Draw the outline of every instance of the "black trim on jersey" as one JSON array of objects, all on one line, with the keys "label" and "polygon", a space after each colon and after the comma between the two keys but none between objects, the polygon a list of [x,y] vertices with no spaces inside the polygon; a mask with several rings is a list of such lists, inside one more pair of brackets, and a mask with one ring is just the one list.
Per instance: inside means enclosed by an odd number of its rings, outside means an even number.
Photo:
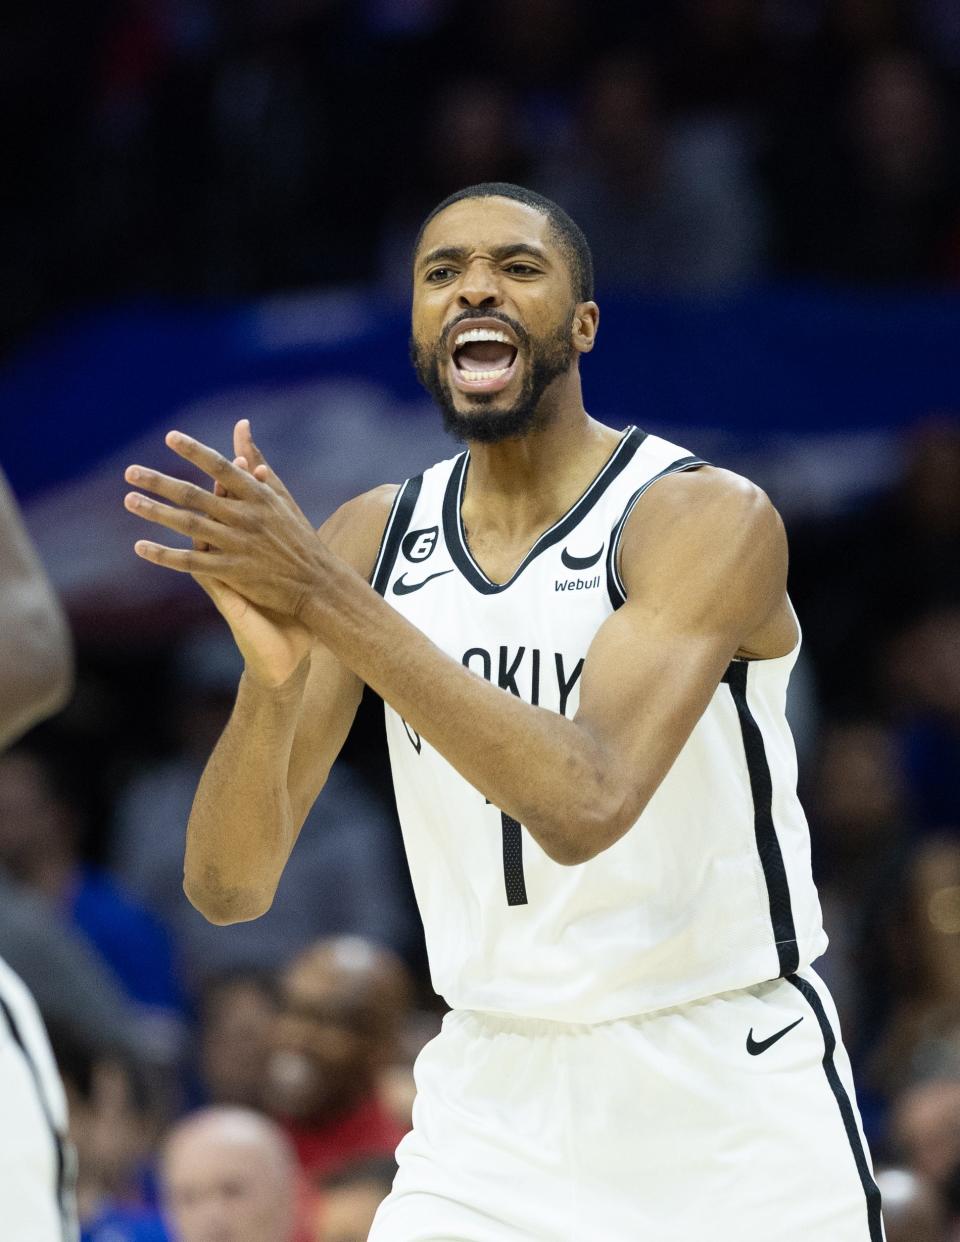
[{"label": "black trim on jersey", "polygon": [[398,491],[385,528],[371,582],[373,587],[381,596],[385,595],[387,585],[398,554],[403,536],[407,533],[422,485],[422,474],[407,480]]},{"label": "black trim on jersey", "polygon": [[608,487],[626,467],[648,434],[635,427],[629,427],[606,463],[585,491],[564,515],[538,539],[509,580],[503,584],[494,583],[485,575],[471,555],[464,535],[461,516],[463,491],[469,460],[469,452],[462,453],[456,461],[447,483],[443,501],[443,526],[446,543],[454,564],[473,587],[483,594],[497,594],[513,584],[521,573],[539,554],[567,537],[580,521],[589,513]]},{"label": "black trim on jersey", "polygon": [[11,1037],[19,1049],[35,1086],[41,1110],[52,1138],[56,1154],[56,1170],[55,1183],[52,1188],[58,1208],[63,1242],[72,1242],[73,1235],[68,1223],[71,1214],[67,1202],[66,1167],[67,1163],[64,1138],[56,1127],[43,1087],[40,1073],[23,1038],[13,1013],[5,998],[0,995],[0,1009],[6,1021]]},{"label": "black trim on jersey", "polygon": [[627,520],[637,502],[647,489],[660,479],[670,474],[698,468],[710,464],[694,455],[690,455],[676,460],[648,480],[631,496],[611,533],[606,560],[606,574],[608,594],[614,611],[626,603],[626,593],[617,566],[617,558],[620,541]]},{"label": "black trim on jersey", "polygon": [[857,1124],[852,1103],[838,1073],[834,1058],[837,1040],[819,995],[810,982],[792,973],[785,980],[801,993],[812,1009],[820,1027],[824,1042],[823,1069],[838,1106],[865,1196],[870,1242],[884,1242],[881,1221],[881,1192],[872,1175]]},{"label": "black trim on jersey", "polygon": [[762,734],[747,702],[748,661],[733,660],[720,680],[729,686],[739,720],[754,809],[755,838],[767,889],[772,929],[779,961],[779,975],[783,977],[793,974],[799,967],[799,954],[787,874],[772,814],[772,781]]},{"label": "black trim on jersey", "polygon": [[528,903],[522,857],[522,829],[518,821],[501,811],[502,839],[502,849],[505,887],[507,902],[509,906],[524,905]]}]

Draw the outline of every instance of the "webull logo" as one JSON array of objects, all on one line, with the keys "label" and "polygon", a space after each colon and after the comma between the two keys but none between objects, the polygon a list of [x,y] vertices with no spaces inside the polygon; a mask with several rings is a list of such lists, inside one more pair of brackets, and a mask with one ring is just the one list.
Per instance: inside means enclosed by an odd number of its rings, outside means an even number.
[{"label": "webull logo", "polygon": [[600,586],[601,579],[598,575],[590,579],[585,579],[581,578],[561,580],[555,580],[555,591],[581,591],[593,589]]}]

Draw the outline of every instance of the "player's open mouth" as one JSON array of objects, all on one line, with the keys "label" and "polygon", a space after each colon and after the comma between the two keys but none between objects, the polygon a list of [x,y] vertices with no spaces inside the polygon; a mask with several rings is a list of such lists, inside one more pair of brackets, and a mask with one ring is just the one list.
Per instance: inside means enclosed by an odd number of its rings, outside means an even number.
[{"label": "player's open mouth", "polygon": [[515,373],[519,356],[519,350],[511,334],[494,322],[479,323],[474,320],[464,322],[453,330],[451,342],[451,375],[455,387],[464,392],[495,392],[507,386]]}]

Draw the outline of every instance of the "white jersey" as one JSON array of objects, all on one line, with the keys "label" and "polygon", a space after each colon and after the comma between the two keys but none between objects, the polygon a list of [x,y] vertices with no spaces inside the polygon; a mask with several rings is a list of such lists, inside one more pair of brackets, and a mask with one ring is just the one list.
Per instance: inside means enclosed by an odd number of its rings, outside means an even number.
[{"label": "white jersey", "polygon": [[[778,659],[732,662],[699,722],[637,822],[615,844],[583,864],[570,867],[553,862],[524,828],[494,806],[388,706],[387,733],[398,809],[435,987],[451,1006],[575,1023],[597,1023],[656,1010],[794,973],[821,955],[827,944],[811,870],[808,828],[796,794],[796,756],[783,708],[796,650]],[[508,583],[493,584],[472,558],[462,529],[461,506],[470,453],[437,464],[398,490],[373,574],[373,586],[441,649],[481,676],[534,705],[572,717],[577,710],[584,657],[600,625],[626,600],[616,555],[625,521],[642,493],[663,476],[706,464],[674,444],[631,427],[586,492],[534,545]]]},{"label": "white jersey", "polygon": [[76,1155],[67,1138],[67,1108],[65,1095],[39,1010],[21,978],[0,958],[0,1164],[0,1237],[18,1242],[77,1242],[79,1235],[75,1201]]}]

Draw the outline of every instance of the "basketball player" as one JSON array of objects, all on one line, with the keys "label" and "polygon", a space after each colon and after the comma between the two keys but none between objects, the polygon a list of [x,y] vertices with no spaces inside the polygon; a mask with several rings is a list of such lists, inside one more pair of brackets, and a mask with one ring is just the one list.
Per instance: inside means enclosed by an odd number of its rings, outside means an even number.
[{"label": "basketball player", "polygon": [[[21,979],[0,958],[0,1237],[23,1242],[72,1242],[79,1235],[73,1204],[71,1153],[66,1142],[66,1100],[39,1011]],[[0,471],[0,749],[63,705],[72,684],[72,657],[66,622],[28,537],[5,477]]]},{"label": "basketball player", "polygon": [[881,1242],[880,1208],[832,1001],[809,965],[826,947],[783,702],[800,635],[785,589],[787,554],[780,518],[757,487],[636,426],[620,434],[588,417],[582,401],[579,362],[598,335],[589,249],[577,226],[554,204],[511,184],[476,185],[447,199],[427,218],[413,256],[412,357],[418,374],[468,451],[344,505],[317,537],[240,422],[232,461],[178,432],[166,444],[215,480],[214,494],[143,467],[129,467],[130,494],[129,510],[195,540],[193,551],[141,540],[135,550],[152,563],[196,575],[229,622],[247,663],[232,718],[203,775],[188,828],[184,889],[209,919],[226,924],[265,912],[302,822],[344,740],[365,682],[383,697],[397,800],[436,987],[453,1009],[418,1061],[414,1128],[398,1148],[399,1173],[370,1233],[374,1242],[696,1242]]}]

